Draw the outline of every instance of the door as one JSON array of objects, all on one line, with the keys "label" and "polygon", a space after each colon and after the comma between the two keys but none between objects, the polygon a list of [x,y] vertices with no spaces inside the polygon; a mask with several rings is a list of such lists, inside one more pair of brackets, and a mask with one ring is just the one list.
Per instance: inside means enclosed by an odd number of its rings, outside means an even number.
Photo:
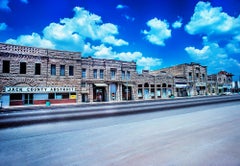
[{"label": "door", "polygon": [[25,105],[29,105],[30,103],[30,105],[33,104],[33,94],[24,94],[24,103]]},{"label": "door", "polygon": [[144,89],[144,99],[149,99],[149,89]]}]

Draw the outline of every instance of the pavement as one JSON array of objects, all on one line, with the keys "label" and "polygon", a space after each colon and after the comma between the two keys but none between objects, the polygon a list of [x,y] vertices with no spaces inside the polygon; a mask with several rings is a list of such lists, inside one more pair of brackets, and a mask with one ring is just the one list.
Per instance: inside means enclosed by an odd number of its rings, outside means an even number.
[{"label": "pavement", "polygon": [[0,128],[6,128],[27,125],[42,123],[58,122],[63,121],[76,120],[85,119],[100,118],[112,116],[128,115],[132,114],[145,113],[156,111],[160,111],[180,108],[197,106],[207,104],[213,104],[225,102],[240,101],[240,95],[235,95],[233,96],[224,96],[210,97],[188,98],[177,99],[165,100],[160,100],[138,101],[120,102],[102,103],[75,104],[71,105],[51,105],[50,107],[46,106],[25,106],[11,107],[3,109],[0,113]]}]

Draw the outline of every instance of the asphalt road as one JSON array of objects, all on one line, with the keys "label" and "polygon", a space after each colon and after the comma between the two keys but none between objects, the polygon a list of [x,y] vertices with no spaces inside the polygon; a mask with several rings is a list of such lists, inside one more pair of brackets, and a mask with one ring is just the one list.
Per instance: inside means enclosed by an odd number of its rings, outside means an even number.
[{"label": "asphalt road", "polygon": [[105,118],[43,124],[4,129],[0,130],[0,165],[59,165],[102,166],[115,165],[119,166],[126,165],[142,166],[151,165],[181,165],[200,165],[240,166],[240,101],[233,102],[211,105],[186,108],[141,114],[122,116],[109,117]]}]

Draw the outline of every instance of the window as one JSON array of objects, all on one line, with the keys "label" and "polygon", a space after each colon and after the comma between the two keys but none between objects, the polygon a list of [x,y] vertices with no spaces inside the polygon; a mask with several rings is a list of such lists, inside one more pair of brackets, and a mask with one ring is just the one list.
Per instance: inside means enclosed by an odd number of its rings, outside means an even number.
[{"label": "window", "polygon": [[73,76],[74,74],[74,66],[69,66],[69,76]]},{"label": "window", "polygon": [[10,73],[10,61],[4,60],[3,59],[3,63],[2,72],[5,73]]},{"label": "window", "polygon": [[122,80],[126,79],[125,78],[125,71],[122,71]]},{"label": "window", "polygon": [[205,74],[202,74],[202,81],[205,81]]},{"label": "window", "polygon": [[26,74],[26,62],[20,62],[20,74]]},{"label": "window", "polygon": [[190,71],[189,76],[189,80],[192,80],[192,73]]},{"label": "window", "polygon": [[104,77],[104,70],[101,69],[100,72],[100,79],[103,79]]},{"label": "window", "polygon": [[116,71],[113,69],[111,69],[111,79],[114,80],[116,75]]},{"label": "window", "polygon": [[127,71],[127,79],[129,80],[131,76],[130,75],[130,71]]},{"label": "window", "polygon": [[83,68],[82,71],[82,78],[86,78],[86,69]]},{"label": "window", "polygon": [[39,63],[35,63],[35,75],[40,75],[41,73],[41,64]]},{"label": "window", "polygon": [[56,65],[52,64],[51,65],[51,75],[56,75]]},{"label": "window", "polygon": [[85,88],[86,87],[86,83],[84,82],[82,82],[81,85],[81,87]]},{"label": "window", "polygon": [[94,69],[93,71],[93,75],[94,79],[97,79],[97,69]]},{"label": "window", "polygon": [[60,76],[65,76],[65,65],[60,65]]}]

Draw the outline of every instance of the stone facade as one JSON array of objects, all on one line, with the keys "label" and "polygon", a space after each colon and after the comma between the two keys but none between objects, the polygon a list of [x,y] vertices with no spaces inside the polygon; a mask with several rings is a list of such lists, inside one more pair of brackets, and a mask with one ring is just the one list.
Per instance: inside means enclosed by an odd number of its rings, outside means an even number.
[{"label": "stone facade", "polygon": [[[0,87],[1,97],[3,104],[7,106],[11,105],[34,104],[45,104],[46,101],[51,100],[52,103],[75,103],[80,101],[81,97],[80,93],[80,89],[81,75],[76,71],[81,71],[81,54],[77,52],[73,52],[53,50],[29,47],[12,45],[6,44],[0,44],[0,55],[1,59],[0,68]],[[38,89],[38,92],[35,88],[45,88],[47,87],[53,87],[52,91],[48,92]],[[74,88],[74,90],[69,91],[68,87]]]},{"label": "stone facade", "polygon": [[150,72],[153,74],[155,74],[163,72],[163,71],[172,75],[173,75],[174,79],[175,89],[175,96],[189,96],[206,95],[207,93],[207,67],[201,65],[197,63],[189,63],[191,64],[184,63],[186,64],[182,64],[175,66],[166,68]]},{"label": "stone facade", "polygon": [[232,73],[222,72],[207,78],[207,67],[196,63],[184,64],[153,71],[144,70],[139,75],[136,70],[137,67],[135,62],[129,62],[107,59],[98,59],[90,57],[81,57],[81,53],[22,46],[0,43],[0,98],[3,106],[41,104],[46,104],[49,102],[54,104],[63,103],[103,102],[108,101],[140,100],[159,99],[169,98],[174,96],[178,97],[202,95],[217,93],[228,91],[232,80]]},{"label": "stone facade", "polygon": [[210,75],[208,77],[208,84],[209,94],[212,95],[219,95],[223,94],[227,92],[231,92],[232,86],[232,76],[234,75],[225,71],[220,71],[219,73]]}]

